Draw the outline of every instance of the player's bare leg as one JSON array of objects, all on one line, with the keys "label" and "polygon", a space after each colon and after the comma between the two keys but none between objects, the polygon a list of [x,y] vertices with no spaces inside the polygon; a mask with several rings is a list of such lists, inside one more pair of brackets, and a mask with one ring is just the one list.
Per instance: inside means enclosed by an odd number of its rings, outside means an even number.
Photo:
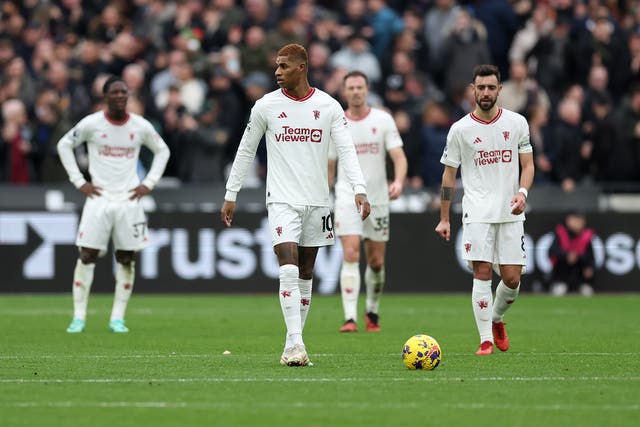
[{"label": "player's bare leg", "polygon": [[82,247],[79,251],[79,257],[74,270],[73,285],[72,289],[74,309],[73,319],[67,330],[68,333],[78,333],[83,332],[85,325],[88,300],[94,276],[95,264],[99,253],[99,249],[86,248]]},{"label": "player's bare leg", "polygon": [[360,257],[360,235],[348,235],[340,237],[343,250],[343,261],[340,274],[340,280],[341,296],[344,314],[344,323],[339,332],[357,332],[357,308],[361,282],[359,265]]},{"label": "player's bare leg", "polygon": [[503,316],[517,298],[520,286],[520,280],[522,265],[501,265],[500,268],[502,279],[497,287],[493,306],[492,321],[492,325],[494,341],[497,347],[502,351],[507,351],[510,344],[503,320]]},{"label": "player's bare leg", "polygon": [[365,242],[365,251],[367,262],[367,267],[365,271],[366,301],[366,331],[377,332],[381,330],[379,324],[379,304],[385,282],[385,273],[384,262],[385,258],[386,242],[378,242],[367,239]]},{"label": "player's bare leg", "polygon": [[474,316],[480,337],[480,346],[476,353],[478,355],[488,355],[493,353],[493,338],[491,317],[493,311],[492,307],[493,303],[492,292],[492,267],[491,263],[482,261],[473,261],[473,273],[472,304]]}]

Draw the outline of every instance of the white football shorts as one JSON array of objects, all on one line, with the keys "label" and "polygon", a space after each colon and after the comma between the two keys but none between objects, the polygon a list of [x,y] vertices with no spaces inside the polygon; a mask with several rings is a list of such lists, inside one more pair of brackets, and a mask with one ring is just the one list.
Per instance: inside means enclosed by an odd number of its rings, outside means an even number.
[{"label": "white football shorts", "polygon": [[147,220],[141,203],[137,200],[110,200],[104,197],[87,198],[84,206],[76,240],[76,246],[97,249],[103,251],[107,250],[111,238],[116,250],[138,251],[144,248],[148,244],[147,227]]},{"label": "white football shorts", "polygon": [[317,247],[330,245],[334,244],[333,221],[329,207],[296,205],[292,205],[284,203],[271,203],[267,205],[269,223],[273,246],[287,242],[294,242],[303,247]]},{"label": "white football shorts", "polygon": [[499,265],[523,265],[523,274],[526,263],[526,255],[524,245],[524,230],[523,221],[514,221],[516,222],[496,223],[467,223],[463,225],[462,250],[462,258],[468,261],[470,268],[472,261],[485,261],[493,264],[493,269],[499,274]]},{"label": "white football shorts", "polygon": [[371,205],[371,214],[363,221],[361,218],[361,214],[357,212],[357,208],[352,197],[351,203],[344,203],[336,204],[334,213],[335,217],[335,231],[337,236],[355,235],[359,235],[363,238],[378,242],[387,242],[389,239],[390,226],[389,215],[389,205]]}]

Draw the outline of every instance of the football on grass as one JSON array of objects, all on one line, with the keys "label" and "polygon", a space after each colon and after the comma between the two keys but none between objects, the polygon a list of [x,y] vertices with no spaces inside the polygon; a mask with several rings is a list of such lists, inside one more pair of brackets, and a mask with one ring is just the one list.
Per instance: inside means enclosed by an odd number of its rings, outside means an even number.
[{"label": "football on grass", "polygon": [[406,341],[403,347],[402,354],[403,361],[406,367],[413,370],[431,370],[436,368],[440,363],[442,356],[442,352],[438,343],[433,337],[423,334],[419,334],[411,337]]}]

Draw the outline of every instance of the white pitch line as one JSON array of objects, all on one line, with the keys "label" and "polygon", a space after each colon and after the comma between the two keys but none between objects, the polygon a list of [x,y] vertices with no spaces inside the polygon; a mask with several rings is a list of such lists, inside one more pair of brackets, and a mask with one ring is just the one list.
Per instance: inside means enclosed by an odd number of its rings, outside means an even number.
[{"label": "white pitch line", "polygon": [[[262,401],[244,402],[240,401],[228,402],[177,402],[155,401],[133,402],[120,401],[116,402],[102,401],[91,402],[73,401],[46,402],[28,401],[18,401],[16,402],[0,402],[0,407],[31,408],[75,408],[80,407],[111,408],[152,408],[179,409],[183,408],[200,409],[231,408],[235,407],[268,408],[282,407],[283,403],[273,403]],[[552,411],[640,411],[640,404],[595,404],[583,405],[561,404],[534,404],[530,405],[522,404],[470,403],[459,403],[451,404],[447,403],[429,402],[430,407],[435,407],[468,410],[490,409],[499,410],[529,410]],[[336,402],[331,405],[342,409],[365,409],[373,407],[384,409],[424,409],[424,402],[385,403],[381,402],[366,402],[362,403],[352,402]],[[326,404],[310,402],[287,402],[287,405],[297,408],[316,409],[326,408]]]},{"label": "white pitch line", "polygon": [[[123,359],[152,359],[175,358],[198,358],[229,357],[229,355],[222,355],[221,352],[206,354],[140,354],[122,355],[118,354],[106,355],[89,354],[85,355],[80,354],[76,355],[71,355],[67,354],[63,355],[0,355],[0,359],[39,359],[110,359],[114,358]],[[634,356],[640,356],[640,352],[557,352],[553,353],[547,352],[509,352],[508,355],[528,357],[571,356],[598,356],[611,357]],[[313,357],[353,357],[359,353],[309,353]],[[444,353],[448,356],[465,357],[476,357],[475,353]],[[391,353],[374,355],[377,357],[401,357],[401,351],[397,353]],[[234,356],[257,356],[261,355],[269,357],[268,355],[253,353],[235,353]],[[366,353],[367,356],[374,356],[370,353]]]},{"label": "white pitch line", "polygon": [[49,379],[39,378],[0,378],[0,383],[28,384],[47,383],[85,383],[94,384],[117,383],[247,383],[285,383],[289,382],[296,383],[335,383],[358,382],[475,382],[546,382],[569,381],[585,381],[589,382],[610,381],[632,382],[640,381],[640,376],[636,377],[632,376],[592,377],[581,376],[577,377],[566,377],[562,376],[546,377],[470,377],[466,378],[460,377],[445,377],[435,378],[411,376],[410,377],[374,378],[251,378],[227,378],[213,377],[191,378],[80,378],[76,379],[68,378],[53,378]]}]

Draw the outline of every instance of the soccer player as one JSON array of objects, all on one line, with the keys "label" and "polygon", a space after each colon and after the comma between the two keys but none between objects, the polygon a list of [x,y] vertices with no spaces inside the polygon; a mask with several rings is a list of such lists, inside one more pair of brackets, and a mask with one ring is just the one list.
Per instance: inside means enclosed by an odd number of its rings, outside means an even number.
[{"label": "soccer player", "polygon": [[[162,175],[170,155],[168,147],[150,123],[141,116],[127,112],[128,88],[122,79],[112,76],[104,82],[103,91],[106,109],[86,116],[61,138],[57,146],[58,153],[72,184],[87,197],[80,222],[76,243],[79,248],[79,258],[75,266],[72,289],[74,308],[73,320],[67,329],[67,333],[79,333],[84,330],[88,300],[94,274],[95,264],[99,254],[106,251],[110,240],[113,239],[116,262],[114,302],[108,327],[115,333],[125,333],[129,331],[125,323],[125,311],[132,292],[134,281],[134,254],[147,245],[147,221],[139,199],[150,193]],[[137,174],[137,165],[141,145],[146,145],[154,154],[152,166],[141,184]],[[84,142],[87,144],[91,181],[86,181],[78,167],[73,149]]]},{"label": "soccer player", "polygon": [[[464,194],[462,202],[463,242],[463,258],[469,262],[473,270],[472,305],[481,343],[476,355],[488,355],[494,352],[494,343],[502,351],[508,351],[509,343],[503,320],[504,314],[518,296],[521,273],[526,263],[526,256],[524,248],[524,212],[528,193],[534,178],[533,156],[526,119],[521,115],[500,107],[496,103],[502,86],[498,69],[492,65],[479,65],[473,69],[472,87],[476,104],[474,110],[453,124],[447,136],[447,143],[440,161],[446,166],[442,177],[440,221],[435,230],[446,242],[451,238],[449,211],[458,167],[461,167],[461,177]],[[492,267],[501,275],[494,301],[492,297]]]},{"label": "soccer player", "polygon": [[302,334],[310,303],[312,290],[312,272],[319,246],[334,244],[333,224],[330,213],[327,163],[328,159],[329,140],[335,143],[338,157],[345,165],[345,170],[355,196],[355,203],[363,221],[369,215],[370,207],[366,194],[365,183],[347,127],[347,122],[340,104],[329,95],[309,85],[307,51],[302,45],[288,44],[277,52],[275,76],[280,89],[267,94],[255,103],[238,149],[226,186],[227,190],[221,212],[221,220],[229,228],[233,219],[237,195],[252,163],[260,140],[266,133],[267,161],[266,202],[273,246],[279,263],[279,298],[287,330],[285,345],[280,364],[292,366],[307,366],[309,362]]},{"label": "soccer player", "polygon": [[[368,80],[365,74],[359,71],[352,71],[343,78],[343,94],[347,102],[347,109],[345,113],[358,158],[366,183],[371,209],[371,215],[363,222],[352,202],[353,192],[346,179],[346,175],[342,163],[337,164],[337,178],[335,186],[335,234],[340,238],[343,249],[343,261],[340,274],[340,284],[345,324],[340,328],[340,332],[357,332],[357,307],[361,281],[359,266],[360,258],[360,243],[363,238],[367,265],[364,276],[366,291],[366,303],[365,318],[367,331],[380,331],[378,311],[380,299],[385,282],[385,271],[384,267],[386,244],[389,238],[389,201],[397,198],[401,195],[407,172],[407,161],[402,147],[403,143],[392,116],[383,110],[371,108],[367,103],[368,89]],[[387,183],[386,164],[387,152],[393,163],[394,169],[394,181]],[[335,152],[330,150],[329,175],[331,180],[335,175],[336,167]]]}]

